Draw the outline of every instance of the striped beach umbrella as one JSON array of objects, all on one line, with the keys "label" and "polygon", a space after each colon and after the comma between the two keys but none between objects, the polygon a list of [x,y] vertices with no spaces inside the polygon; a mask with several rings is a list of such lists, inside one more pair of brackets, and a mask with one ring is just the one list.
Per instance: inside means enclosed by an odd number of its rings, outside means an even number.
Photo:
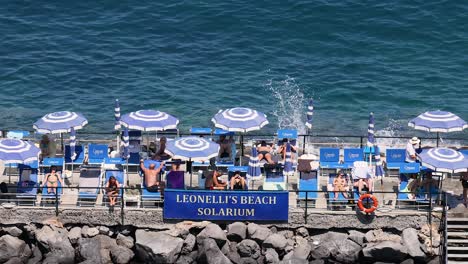
[{"label": "striped beach umbrella", "polygon": [[291,146],[289,142],[288,142],[286,146],[285,162],[284,167],[284,171],[283,171],[286,176],[292,176],[294,173],[293,164],[291,156]]},{"label": "striped beach umbrella", "polygon": [[367,146],[370,147],[374,147],[375,145],[375,141],[374,134],[375,136],[374,125],[374,116],[372,112],[371,111],[369,118],[368,131],[368,135]]},{"label": "striped beach umbrella", "polygon": [[174,158],[183,160],[198,161],[206,161],[214,157],[217,157],[219,152],[220,147],[218,143],[213,142],[200,137],[195,137],[192,136],[188,137],[184,137],[171,141],[167,142],[165,152],[170,155]]},{"label": "striped beach umbrella", "polygon": [[128,128],[125,127],[123,133],[123,147],[122,159],[128,160],[130,158],[129,147],[129,135]]},{"label": "striped beach umbrella", "polygon": [[2,139],[0,142],[0,159],[5,163],[28,163],[37,160],[40,152],[40,149],[34,145],[26,141],[21,140],[17,139]]},{"label": "striped beach umbrella", "polygon": [[48,114],[44,116],[33,124],[33,128],[40,133],[48,133],[53,134],[62,133],[66,133],[70,132],[71,128],[74,128],[75,130],[82,129],[88,122],[86,118],[82,114],[74,112],[66,111],[62,111],[60,112],[56,112]]},{"label": "striped beach umbrella", "polygon": [[115,121],[114,130],[120,130],[121,126],[120,121],[121,116],[120,111],[120,106],[118,98],[117,100],[116,98],[115,103],[114,113]]},{"label": "striped beach umbrella", "polygon": [[265,114],[249,108],[236,107],[224,110],[220,110],[212,119],[212,121],[216,127],[229,131],[237,132],[241,132],[243,133],[256,130],[260,130],[261,128],[269,123]]},{"label": "striped beach umbrella", "polygon": [[261,170],[259,162],[258,157],[257,149],[254,147],[252,147],[252,154],[249,160],[249,163],[247,173],[247,177],[252,178],[259,177],[261,174]]},{"label": "striped beach umbrella", "polygon": [[75,160],[76,156],[75,148],[76,146],[76,133],[74,128],[71,128],[70,135],[70,149],[71,159],[72,161]]},{"label": "striped beach umbrella", "polygon": [[419,130],[430,132],[441,132],[445,133],[452,132],[461,131],[468,128],[468,123],[456,115],[450,112],[442,111],[429,111],[431,112],[426,112],[411,120],[408,124],[409,126]]},{"label": "striped beach umbrella", "polygon": [[140,110],[122,116],[120,122],[125,128],[143,131],[161,131],[169,129],[176,129],[179,122],[177,118],[164,112],[153,110]]},{"label": "striped beach umbrella", "polygon": [[417,156],[423,166],[427,167],[432,170],[442,172],[453,173],[464,172],[468,171],[468,158],[462,153],[452,149],[446,148],[433,148],[429,149],[425,149]]},{"label": "striped beach umbrella", "polygon": [[314,108],[313,105],[313,101],[312,98],[309,102],[307,112],[307,119],[306,124],[305,124],[308,129],[312,129],[312,124],[313,112]]}]

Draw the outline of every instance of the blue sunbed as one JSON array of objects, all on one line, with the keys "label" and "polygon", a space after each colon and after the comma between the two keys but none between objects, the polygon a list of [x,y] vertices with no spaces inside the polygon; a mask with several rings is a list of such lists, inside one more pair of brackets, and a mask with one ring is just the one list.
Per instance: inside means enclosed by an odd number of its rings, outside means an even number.
[{"label": "blue sunbed", "polygon": [[[125,178],[125,174],[123,170],[119,170],[111,169],[105,171],[105,181],[104,186],[107,186],[107,184],[111,176],[114,176],[118,182],[120,186],[118,195],[116,201],[120,201],[121,198],[124,191],[126,181]],[[103,202],[104,204],[108,204],[109,198],[107,195],[105,190],[104,189]]]},{"label": "blue sunbed", "polygon": [[[145,203],[149,203],[160,202],[162,201],[162,196],[160,192],[151,192],[147,190],[146,182],[144,177],[144,173],[142,172],[140,173],[142,181],[141,185],[142,187],[141,199],[141,203],[142,207],[145,207]],[[159,161],[149,160],[145,160],[144,163],[145,168],[149,168],[149,164],[154,164],[156,169],[160,166],[160,162]],[[159,175],[160,178],[164,168],[164,166]]]},{"label": "blue sunbed", "polygon": [[386,152],[386,160],[387,168],[390,169],[399,169],[401,165],[403,165],[405,162],[405,157],[406,153],[405,149],[387,149]]},{"label": "blue sunbed", "polygon": [[88,147],[88,163],[91,164],[101,164],[105,161],[103,160],[108,157],[108,145],[102,144],[89,144]]},{"label": "blue sunbed", "polygon": [[90,166],[83,166],[80,170],[78,199],[77,202],[79,206],[95,206],[97,198],[101,185],[102,180],[101,175],[102,175],[100,167]]},{"label": "blue sunbed", "polygon": [[318,171],[311,171],[309,172],[300,172],[299,177],[300,175],[300,178],[298,184],[298,199],[302,200],[306,198],[306,192],[299,192],[302,191],[315,191],[313,192],[308,192],[307,194],[307,199],[309,200],[313,200],[317,199],[318,195],[317,191],[319,190],[318,179]]},{"label": "blue sunbed", "polygon": [[355,161],[363,161],[364,159],[364,153],[362,148],[346,148],[348,149],[344,149],[344,164],[347,169],[352,168]]},{"label": "blue sunbed", "polygon": [[34,206],[36,203],[38,188],[38,165],[37,161],[29,164],[18,164],[19,174],[19,178],[17,192],[16,196],[18,203],[30,202]]},{"label": "blue sunbed", "polygon": [[320,151],[320,168],[333,169],[341,168],[345,168],[345,165],[340,163],[339,160],[339,149],[337,148],[321,148]]},{"label": "blue sunbed", "polygon": [[75,146],[75,151],[76,155],[74,160],[72,162],[71,156],[70,147],[71,146],[67,145],[65,147],[65,163],[68,164],[80,165],[83,164],[84,159],[84,155],[83,146],[79,145]]}]

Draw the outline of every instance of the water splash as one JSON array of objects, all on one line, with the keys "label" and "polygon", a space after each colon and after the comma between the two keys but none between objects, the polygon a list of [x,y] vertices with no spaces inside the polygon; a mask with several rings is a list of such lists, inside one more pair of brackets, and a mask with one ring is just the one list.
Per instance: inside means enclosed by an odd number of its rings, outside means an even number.
[{"label": "water splash", "polygon": [[273,108],[272,115],[277,118],[277,124],[279,129],[284,128],[297,129],[300,134],[306,133],[305,119],[307,99],[302,91],[303,90],[293,77],[286,76],[286,79],[278,81],[271,79],[265,84],[265,88],[273,94],[275,104]]}]

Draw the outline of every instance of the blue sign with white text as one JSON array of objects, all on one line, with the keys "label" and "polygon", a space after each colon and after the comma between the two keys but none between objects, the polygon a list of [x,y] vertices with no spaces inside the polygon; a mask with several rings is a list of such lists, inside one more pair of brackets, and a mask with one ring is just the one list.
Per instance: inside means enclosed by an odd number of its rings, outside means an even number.
[{"label": "blue sign with white text", "polygon": [[288,215],[289,205],[288,192],[249,191],[222,191],[200,190],[178,190],[166,189],[164,193],[164,219],[210,220],[245,221],[288,221]]}]

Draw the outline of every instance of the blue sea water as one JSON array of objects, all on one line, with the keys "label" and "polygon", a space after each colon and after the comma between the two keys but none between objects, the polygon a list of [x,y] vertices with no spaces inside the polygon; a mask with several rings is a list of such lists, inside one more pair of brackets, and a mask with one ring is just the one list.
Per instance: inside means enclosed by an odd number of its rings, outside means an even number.
[{"label": "blue sea water", "polygon": [[410,130],[407,126],[408,120],[427,110],[448,110],[468,120],[468,4],[463,1],[412,1],[394,0],[384,1],[330,0],[302,1],[65,1],[52,0],[48,1],[2,1],[0,8],[0,129],[32,129],[32,123],[48,112],[66,110],[81,111],[90,121],[85,131],[113,131],[113,100],[119,97],[123,113],[143,109],[156,109],[167,112],[179,118],[182,129],[212,125],[210,119],[219,109],[237,106],[252,107],[267,113],[271,122],[264,131],[273,131],[280,127],[295,127],[304,132],[305,110],[309,97],[316,101],[313,133],[362,134],[366,132],[369,112],[375,112],[377,130],[403,133]]}]

